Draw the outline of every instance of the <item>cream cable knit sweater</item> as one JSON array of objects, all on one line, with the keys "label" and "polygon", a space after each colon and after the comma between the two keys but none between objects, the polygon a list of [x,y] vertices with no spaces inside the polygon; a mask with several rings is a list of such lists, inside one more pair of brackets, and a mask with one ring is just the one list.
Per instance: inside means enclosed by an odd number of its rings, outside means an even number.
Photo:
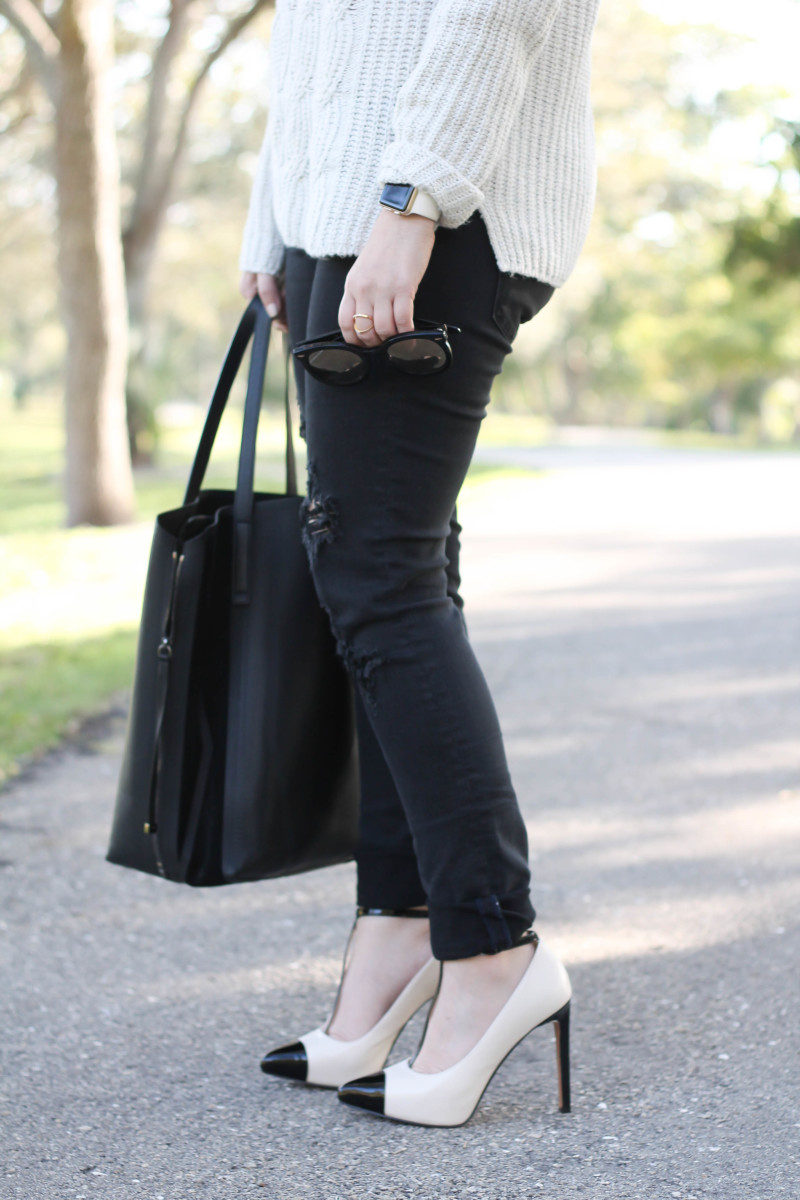
[{"label": "cream cable knit sweater", "polygon": [[595,198],[594,130],[590,98],[590,48],[599,0],[277,0],[270,45],[269,117],[250,200],[239,263],[241,269],[277,274],[283,264],[286,246],[300,247],[312,256],[360,254],[379,210],[378,198],[384,182],[411,182],[431,193],[442,210],[440,226],[458,227],[477,209],[481,210],[500,270],[530,275],[560,287],[571,272],[586,237]]}]

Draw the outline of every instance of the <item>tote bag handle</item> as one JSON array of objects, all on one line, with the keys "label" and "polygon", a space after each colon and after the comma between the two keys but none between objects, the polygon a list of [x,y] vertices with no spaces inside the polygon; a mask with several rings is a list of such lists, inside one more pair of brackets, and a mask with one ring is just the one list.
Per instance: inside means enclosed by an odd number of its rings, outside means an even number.
[{"label": "tote bag handle", "polygon": [[[197,499],[229,394],[251,336],[253,341],[250,359],[233,513],[233,603],[249,604],[249,564],[254,496],[254,479],[257,431],[261,408],[269,342],[272,323],[259,296],[255,295],[249,303],[234,334],[219,375],[191,471],[183,503],[187,506]],[[285,459],[286,469],[286,495],[297,495],[297,475],[289,400],[289,368],[290,346],[288,337],[284,335],[285,361],[284,407],[286,435]]]}]

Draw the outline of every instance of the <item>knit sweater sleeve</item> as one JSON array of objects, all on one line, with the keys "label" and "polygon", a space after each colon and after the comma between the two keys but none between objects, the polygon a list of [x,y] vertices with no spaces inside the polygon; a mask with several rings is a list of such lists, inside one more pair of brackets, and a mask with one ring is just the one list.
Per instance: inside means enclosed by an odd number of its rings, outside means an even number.
[{"label": "knit sweater sleeve", "polygon": [[271,148],[271,122],[269,119],[259,154],[242,240],[239,264],[240,270],[277,275],[283,266],[285,258],[285,248],[274,218],[272,197]]},{"label": "knit sweater sleeve", "polygon": [[439,0],[433,9],[420,57],[396,95],[393,118],[393,139],[384,147],[378,165],[378,188],[387,182],[410,182],[431,193],[442,211],[440,224],[449,228],[462,224],[485,199],[480,187],[499,157],[522,104],[531,66],[544,45],[552,23],[565,0]]}]

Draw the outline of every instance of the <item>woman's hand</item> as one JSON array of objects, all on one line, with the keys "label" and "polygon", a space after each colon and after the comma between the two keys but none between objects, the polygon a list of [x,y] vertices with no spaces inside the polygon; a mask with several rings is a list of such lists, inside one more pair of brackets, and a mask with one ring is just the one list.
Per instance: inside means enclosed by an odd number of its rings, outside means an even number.
[{"label": "woman's hand", "polygon": [[245,271],[241,275],[239,287],[240,292],[245,299],[250,300],[258,293],[267,311],[272,318],[275,327],[288,335],[288,327],[285,300],[285,292],[277,277],[268,274]]},{"label": "woman's hand", "polygon": [[[414,330],[413,301],[419,284],[427,268],[434,245],[436,227],[434,221],[418,214],[404,216],[383,207],[378,214],[366,244],[346,276],[344,294],[338,311],[338,322],[345,340],[352,344],[374,346],[396,333]],[[368,322],[360,318],[355,323],[366,331],[358,335],[353,328],[353,317],[357,313],[372,317],[373,325],[367,330]]]}]

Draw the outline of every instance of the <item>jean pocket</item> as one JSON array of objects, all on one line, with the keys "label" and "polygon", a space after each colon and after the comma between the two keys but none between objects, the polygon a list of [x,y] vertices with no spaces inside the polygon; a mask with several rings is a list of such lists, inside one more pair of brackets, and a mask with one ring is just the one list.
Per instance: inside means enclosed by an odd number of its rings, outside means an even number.
[{"label": "jean pocket", "polygon": [[552,296],[555,289],[553,285],[541,281],[534,277],[513,274],[509,272],[499,271],[495,290],[492,316],[495,324],[510,344],[514,340],[521,324],[530,320],[542,309]]}]

